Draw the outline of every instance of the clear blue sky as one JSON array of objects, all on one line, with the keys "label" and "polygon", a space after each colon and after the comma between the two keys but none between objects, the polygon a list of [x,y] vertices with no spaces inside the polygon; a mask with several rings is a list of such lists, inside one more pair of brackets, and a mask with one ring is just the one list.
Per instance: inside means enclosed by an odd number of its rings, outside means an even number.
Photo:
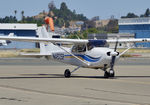
[{"label": "clear blue sky", "polygon": [[[64,1],[71,10],[76,10],[76,13],[82,13],[89,18],[91,18],[95,16],[100,16],[101,19],[106,19],[110,18],[111,15],[113,15],[117,18],[120,18],[120,16],[125,15],[129,12],[133,12],[138,15],[144,13],[147,8],[150,8],[150,0],[53,0],[57,8],[59,8],[61,3],[62,2]],[[21,11],[24,10],[25,12],[25,16],[31,16],[35,15],[44,10],[48,11],[48,3],[52,0],[1,0],[0,7],[0,17],[11,16],[9,15],[14,15],[14,10],[17,10],[17,17],[20,18],[21,16]]]}]

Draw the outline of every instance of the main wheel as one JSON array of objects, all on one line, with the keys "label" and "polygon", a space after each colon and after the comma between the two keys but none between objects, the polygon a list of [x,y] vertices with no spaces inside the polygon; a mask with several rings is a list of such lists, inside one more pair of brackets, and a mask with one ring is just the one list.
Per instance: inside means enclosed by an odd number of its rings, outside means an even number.
[{"label": "main wheel", "polygon": [[114,70],[110,70],[109,72],[109,76],[112,77],[116,76],[115,75],[115,74]]},{"label": "main wheel", "polygon": [[66,69],[64,73],[64,75],[67,79],[68,78],[71,76],[71,73],[69,69]]},{"label": "main wheel", "polygon": [[105,71],[104,76],[105,78],[109,78],[110,75],[109,72]]}]

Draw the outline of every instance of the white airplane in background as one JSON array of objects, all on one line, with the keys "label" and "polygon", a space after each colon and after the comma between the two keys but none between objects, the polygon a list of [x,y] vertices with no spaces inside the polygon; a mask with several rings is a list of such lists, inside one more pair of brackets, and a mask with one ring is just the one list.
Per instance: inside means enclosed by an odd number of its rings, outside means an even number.
[{"label": "white airplane in background", "polygon": [[[6,46],[12,42],[9,40],[0,40],[0,46]],[[7,36],[11,37],[14,36],[14,33],[11,33]]]},{"label": "white airplane in background", "polygon": [[[29,37],[12,37],[0,36],[0,40],[10,40],[21,41],[36,42],[40,42],[40,53],[34,55],[44,56],[47,58],[72,65],[78,66],[72,71],[71,71],[68,69],[65,70],[64,75],[66,77],[70,77],[72,73],[79,69],[80,67],[87,68],[96,69],[100,69],[104,71],[104,77],[108,78],[109,77],[114,77],[115,75],[114,67],[115,63],[120,57],[122,55],[128,50],[131,48],[128,48],[123,52],[120,54],[117,50],[118,43],[125,43],[144,42],[150,42],[150,39],[146,38],[142,39],[126,39],[106,40],[91,40],[71,39],[62,39],[50,38],[50,36],[46,30],[44,26],[43,26],[41,30],[41,36],[40,34],[39,38]],[[108,43],[116,43],[114,49],[112,49],[105,47],[100,47],[103,46]],[[60,45],[61,43],[64,44],[73,44],[72,48],[64,47]],[[111,68],[108,70],[106,69]]]}]

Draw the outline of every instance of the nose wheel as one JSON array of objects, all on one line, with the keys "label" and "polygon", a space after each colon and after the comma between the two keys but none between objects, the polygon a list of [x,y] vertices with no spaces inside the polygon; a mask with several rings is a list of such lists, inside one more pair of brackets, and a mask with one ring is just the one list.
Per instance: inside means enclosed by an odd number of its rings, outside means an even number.
[{"label": "nose wheel", "polygon": [[114,70],[110,70],[109,72],[107,71],[104,72],[104,76],[105,78],[114,77],[115,75],[115,74]]},{"label": "nose wheel", "polygon": [[109,77],[114,77],[115,75],[115,74],[114,70],[110,69],[109,73]]}]

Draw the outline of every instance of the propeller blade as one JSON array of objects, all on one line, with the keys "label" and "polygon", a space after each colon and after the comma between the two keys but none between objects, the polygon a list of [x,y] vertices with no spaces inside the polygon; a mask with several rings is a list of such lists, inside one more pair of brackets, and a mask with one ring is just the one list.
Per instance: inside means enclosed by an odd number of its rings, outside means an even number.
[{"label": "propeller blade", "polygon": [[110,67],[112,71],[115,63],[116,56],[112,56]]},{"label": "propeller blade", "polygon": [[[112,56],[110,67],[112,71],[115,63],[116,57],[116,56]],[[118,36],[117,39],[114,50],[116,52],[117,51],[118,43]]]},{"label": "propeller blade", "polygon": [[117,49],[119,36],[118,35],[117,40],[115,46],[115,47],[114,51],[118,50]]},{"label": "propeller blade", "polygon": [[118,38],[115,45],[115,47],[114,51],[118,50],[117,49],[118,43]]}]

